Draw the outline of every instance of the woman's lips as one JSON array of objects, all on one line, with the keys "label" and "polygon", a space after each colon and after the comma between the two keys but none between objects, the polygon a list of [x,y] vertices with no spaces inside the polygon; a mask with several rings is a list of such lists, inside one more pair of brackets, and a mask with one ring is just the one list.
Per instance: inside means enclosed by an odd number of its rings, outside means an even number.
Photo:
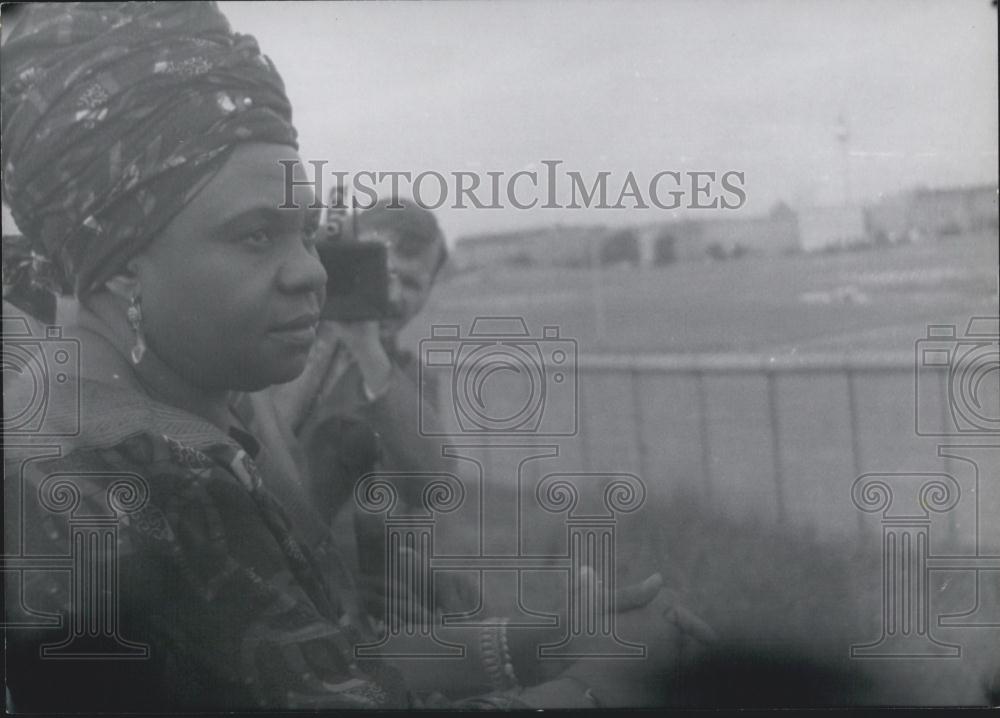
[{"label": "woman's lips", "polygon": [[319,313],[311,313],[274,326],[268,333],[274,337],[286,343],[293,344],[311,345],[315,341],[319,320]]},{"label": "woman's lips", "polygon": [[301,329],[314,328],[319,324],[319,313],[308,313],[297,317],[293,319],[280,324],[275,325],[273,331],[296,330]]}]

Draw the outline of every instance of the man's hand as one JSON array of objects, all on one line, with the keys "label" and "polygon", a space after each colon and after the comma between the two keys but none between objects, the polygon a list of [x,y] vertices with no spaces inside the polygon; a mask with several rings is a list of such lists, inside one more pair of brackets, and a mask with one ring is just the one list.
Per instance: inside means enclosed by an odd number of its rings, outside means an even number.
[{"label": "man's hand", "polygon": [[381,343],[379,322],[375,321],[343,322],[325,321],[320,324],[319,332],[320,338],[327,338],[341,342],[348,350],[357,362],[362,374],[368,398],[372,400],[382,395],[388,387],[392,370],[391,362]]},{"label": "man's hand", "polygon": [[271,395],[278,421],[296,432],[305,420],[330,373],[334,358],[340,343],[330,326],[331,322],[321,322],[317,331],[317,339],[311,350],[304,370],[295,380],[284,384],[272,386],[265,390]]},{"label": "man's hand", "polygon": [[659,591],[653,600],[628,610],[620,610],[616,616],[616,633],[622,640],[646,645],[646,657],[636,659],[607,658],[581,659],[568,668],[562,675],[572,678],[588,686],[602,706],[620,707],[650,705],[662,702],[663,697],[660,693],[665,678],[688,661],[695,659],[715,640],[715,635],[707,624],[690,611],[679,604],[671,591]]},{"label": "man's hand", "polygon": [[357,362],[362,373],[366,391],[371,401],[379,397],[388,388],[392,367],[379,338],[379,325],[376,321],[356,322],[338,322],[325,320],[320,322],[317,333],[317,339],[309,355],[305,369],[300,376],[291,382],[269,388],[279,421],[295,430],[302,424],[324,386],[328,381],[334,365],[333,359],[339,349],[346,348]]}]

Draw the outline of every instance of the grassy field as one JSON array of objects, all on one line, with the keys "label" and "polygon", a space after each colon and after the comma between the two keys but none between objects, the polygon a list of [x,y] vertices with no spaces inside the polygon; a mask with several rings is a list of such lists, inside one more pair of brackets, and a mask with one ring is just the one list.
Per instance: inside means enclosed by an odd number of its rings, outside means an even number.
[{"label": "grassy field", "polygon": [[[946,241],[829,255],[802,255],[767,258],[749,256],[726,262],[683,263],[653,268],[612,267],[596,273],[575,269],[501,268],[458,275],[437,288],[425,312],[408,329],[406,336],[411,342],[427,335],[430,323],[459,323],[467,325],[476,315],[522,315],[533,331],[542,324],[559,325],[564,335],[578,339],[581,352],[615,352],[802,351],[831,348],[844,349],[910,348],[914,339],[924,335],[925,324],[961,321],[972,315],[997,313],[997,236],[984,234],[951,238]],[[836,290],[865,302],[837,302]],[[598,320],[598,304],[603,304],[603,327]]]}]

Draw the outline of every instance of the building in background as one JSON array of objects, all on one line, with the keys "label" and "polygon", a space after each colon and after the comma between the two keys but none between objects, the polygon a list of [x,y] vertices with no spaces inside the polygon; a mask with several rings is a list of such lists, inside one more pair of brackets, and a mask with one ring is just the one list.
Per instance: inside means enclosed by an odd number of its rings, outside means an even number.
[{"label": "building in background", "polygon": [[966,187],[935,189],[919,188],[908,192],[886,197],[866,208],[866,221],[869,232],[874,236],[891,242],[945,237],[974,232],[996,232],[998,228],[998,189],[996,185],[979,185]]},{"label": "building in background", "polygon": [[640,235],[644,244],[643,253],[644,265],[668,264],[673,261],[713,258],[718,259],[741,256],[745,254],[774,255],[796,251],[799,243],[796,213],[786,204],[778,202],[767,216],[745,217],[714,216],[704,219],[660,223],[644,227]]},{"label": "building in background", "polygon": [[627,227],[554,225],[550,227],[458,238],[453,255],[458,270],[503,266],[578,267],[626,264],[643,267],[661,266],[681,262],[734,258],[747,254],[771,256],[796,252],[829,251],[872,244],[897,243],[986,231],[996,233],[998,226],[998,193],[995,184],[969,187],[913,190],[887,197],[866,206],[809,206],[793,208],[779,201],[767,215],[755,217],[712,215],[704,218],[672,220]]},{"label": "building in background", "polygon": [[452,254],[457,269],[466,270],[502,266],[584,267],[598,260],[604,241],[616,231],[601,225],[591,226],[577,226],[557,224],[550,227],[462,237],[457,239]]},{"label": "building in background", "polygon": [[859,245],[871,242],[866,228],[863,208],[855,206],[842,206],[817,206],[801,208],[797,211],[799,247],[804,251],[811,252]]}]

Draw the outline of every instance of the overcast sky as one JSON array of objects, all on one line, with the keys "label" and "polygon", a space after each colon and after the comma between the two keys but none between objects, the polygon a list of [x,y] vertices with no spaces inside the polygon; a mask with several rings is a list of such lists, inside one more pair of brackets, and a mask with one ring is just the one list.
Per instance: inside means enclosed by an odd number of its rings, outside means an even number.
[{"label": "overcast sky", "polygon": [[[623,179],[629,170],[648,179],[660,169],[746,171],[747,214],[762,214],[779,198],[794,204],[835,202],[845,195],[844,162],[836,137],[838,116],[844,116],[850,132],[850,191],[856,200],[918,184],[937,186],[997,181],[997,13],[987,0],[879,0],[875,1],[803,0],[660,2],[635,0],[622,2],[276,3],[222,2],[235,29],[254,34],[283,74],[294,108],[304,159],[323,159],[344,171],[515,171],[554,158],[587,175],[604,169]],[[551,221],[620,223],[654,221],[663,210],[534,210],[441,210],[442,220],[451,234]]]},{"label": "overcast sky", "polygon": [[[642,1],[619,2],[445,2],[439,3],[221,2],[235,29],[255,35],[283,75],[294,109],[303,156],[345,171],[517,171],[554,158],[587,177],[605,169],[613,174],[608,186],[616,187],[630,170],[645,181],[661,170],[745,171],[746,214],[764,214],[778,198],[795,205],[840,202],[848,189],[856,202],[918,184],[933,186],[997,182],[997,13],[987,0],[882,0]],[[664,210],[441,210],[439,215],[449,235],[554,222],[619,224],[662,219]],[[844,157],[836,138],[839,115],[849,126],[849,184],[845,183]]]}]

